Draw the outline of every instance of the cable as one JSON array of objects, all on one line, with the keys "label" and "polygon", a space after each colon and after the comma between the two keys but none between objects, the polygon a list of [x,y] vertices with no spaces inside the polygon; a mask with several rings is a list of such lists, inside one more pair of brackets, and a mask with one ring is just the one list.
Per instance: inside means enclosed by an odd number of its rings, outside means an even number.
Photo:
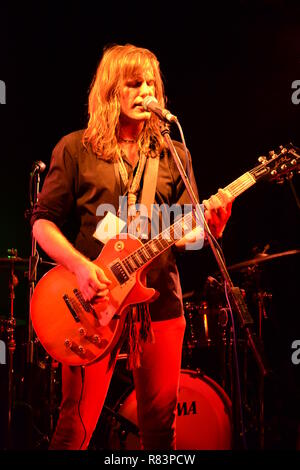
[{"label": "cable", "polygon": [[78,403],[78,414],[82,425],[84,430],[84,437],[81,444],[79,448],[80,451],[81,449],[87,436],[86,428],[85,427],[80,411],[80,405],[82,400],[84,387],[85,372],[85,368],[83,366],[80,368],[81,372],[82,384],[81,388],[81,392],[80,397]]}]

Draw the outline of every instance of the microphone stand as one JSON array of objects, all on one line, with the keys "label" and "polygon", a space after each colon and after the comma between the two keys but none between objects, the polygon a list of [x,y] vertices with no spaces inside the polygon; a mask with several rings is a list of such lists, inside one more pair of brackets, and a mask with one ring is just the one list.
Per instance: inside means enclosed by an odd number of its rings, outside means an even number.
[{"label": "microphone stand", "polygon": [[[31,254],[29,258],[29,270],[28,274],[29,290],[29,311],[30,309],[30,305],[37,279],[37,268],[39,259],[39,255],[37,249],[37,243],[32,233],[31,238]],[[42,162],[34,162],[33,169],[30,175],[30,204],[32,210],[38,199],[39,190],[40,184],[40,173],[44,171],[46,165]],[[35,335],[30,315],[29,313],[28,333],[27,342],[27,364],[33,364],[34,360],[34,355]],[[33,185],[33,191],[31,190]]]},{"label": "microphone stand", "polygon": [[[26,374],[24,394],[24,398],[33,413],[34,402],[34,384],[36,376],[35,373],[35,366],[38,358],[37,357],[36,346],[38,341],[33,328],[30,313],[30,307],[33,294],[37,281],[37,269],[40,258],[37,249],[37,243],[32,233],[31,234],[31,253],[29,258],[28,277],[29,292],[28,299],[29,304],[27,338],[26,345]],[[34,161],[30,174],[29,189],[29,198],[30,208],[25,211],[25,218],[30,221],[34,207],[37,202],[40,188],[40,174],[46,169],[46,165],[41,161]],[[42,437],[41,442],[46,438],[36,427]],[[33,438],[33,433],[30,437],[31,441]]]},{"label": "microphone stand", "polygon": [[[262,378],[266,376],[268,372],[258,346],[255,334],[252,330],[253,320],[249,312],[240,288],[234,286],[227,269],[224,261],[211,233],[203,213],[200,208],[200,204],[194,192],[190,182],[170,136],[170,131],[167,125],[161,129],[161,133],[166,143],[175,162],[190,198],[197,220],[202,220],[204,229],[210,246],[218,265],[225,284],[227,287],[228,294],[233,304],[234,309],[238,316],[241,328],[242,328],[247,338],[247,341],[253,353],[259,368]],[[234,417],[235,430],[237,433],[237,437],[244,437],[241,425],[241,417],[236,409],[237,413]]]}]

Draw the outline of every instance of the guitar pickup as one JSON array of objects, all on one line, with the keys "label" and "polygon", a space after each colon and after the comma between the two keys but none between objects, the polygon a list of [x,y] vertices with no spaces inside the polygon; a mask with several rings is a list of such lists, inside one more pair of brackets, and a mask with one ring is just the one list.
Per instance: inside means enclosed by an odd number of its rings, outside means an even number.
[{"label": "guitar pickup", "polygon": [[78,316],[76,311],[74,307],[74,302],[72,302],[72,301],[66,293],[64,296],[63,294],[63,299],[66,305],[73,317],[76,322],[80,322],[80,318]]},{"label": "guitar pickup", "polygon": [[91,312],[92,310],[92,308],[89,302],[85,301],[81,293],[78,289],[74,289],[73,291],[77,299],[80,303],[86,312]]}]

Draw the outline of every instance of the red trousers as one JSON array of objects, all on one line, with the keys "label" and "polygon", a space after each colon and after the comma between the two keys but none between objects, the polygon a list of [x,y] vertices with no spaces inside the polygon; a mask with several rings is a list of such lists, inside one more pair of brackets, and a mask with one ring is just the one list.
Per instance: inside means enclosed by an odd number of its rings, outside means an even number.
[{"label": "red trousers", "polygon": [[[138,422],[142,448],[152,450],[165,449],[175,449],[175,419],[181,364],[182,345],[185,327],[185,319],[183,316],[175,319],[151,323],[155,339],[155,343],[147,343],[143,345],[143,351],[141,359],[141,366],[133,371],[134,385],[136,390]],[[62,366],[62,400],[60,413],[55,432],[50,445],[50,449],[59,449],[82,450],[87,448],[99,418],[107,393],[114,368],[115,362],[108,368],[110,358],[108,354],[104,359],[92,365],[85,367]]]}]

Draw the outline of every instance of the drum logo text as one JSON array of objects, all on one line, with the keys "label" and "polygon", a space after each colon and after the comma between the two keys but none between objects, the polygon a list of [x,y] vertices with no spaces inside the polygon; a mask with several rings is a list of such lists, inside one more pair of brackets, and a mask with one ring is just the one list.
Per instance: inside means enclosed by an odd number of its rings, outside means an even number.
[{"label": "drum logo text", "polygon": [[184,415],[197,414],[196,407],[196,401],[192,401],[188,406],[188,403],[186,402],[178,403],[177,406],[177,415],[179,416]]}]

